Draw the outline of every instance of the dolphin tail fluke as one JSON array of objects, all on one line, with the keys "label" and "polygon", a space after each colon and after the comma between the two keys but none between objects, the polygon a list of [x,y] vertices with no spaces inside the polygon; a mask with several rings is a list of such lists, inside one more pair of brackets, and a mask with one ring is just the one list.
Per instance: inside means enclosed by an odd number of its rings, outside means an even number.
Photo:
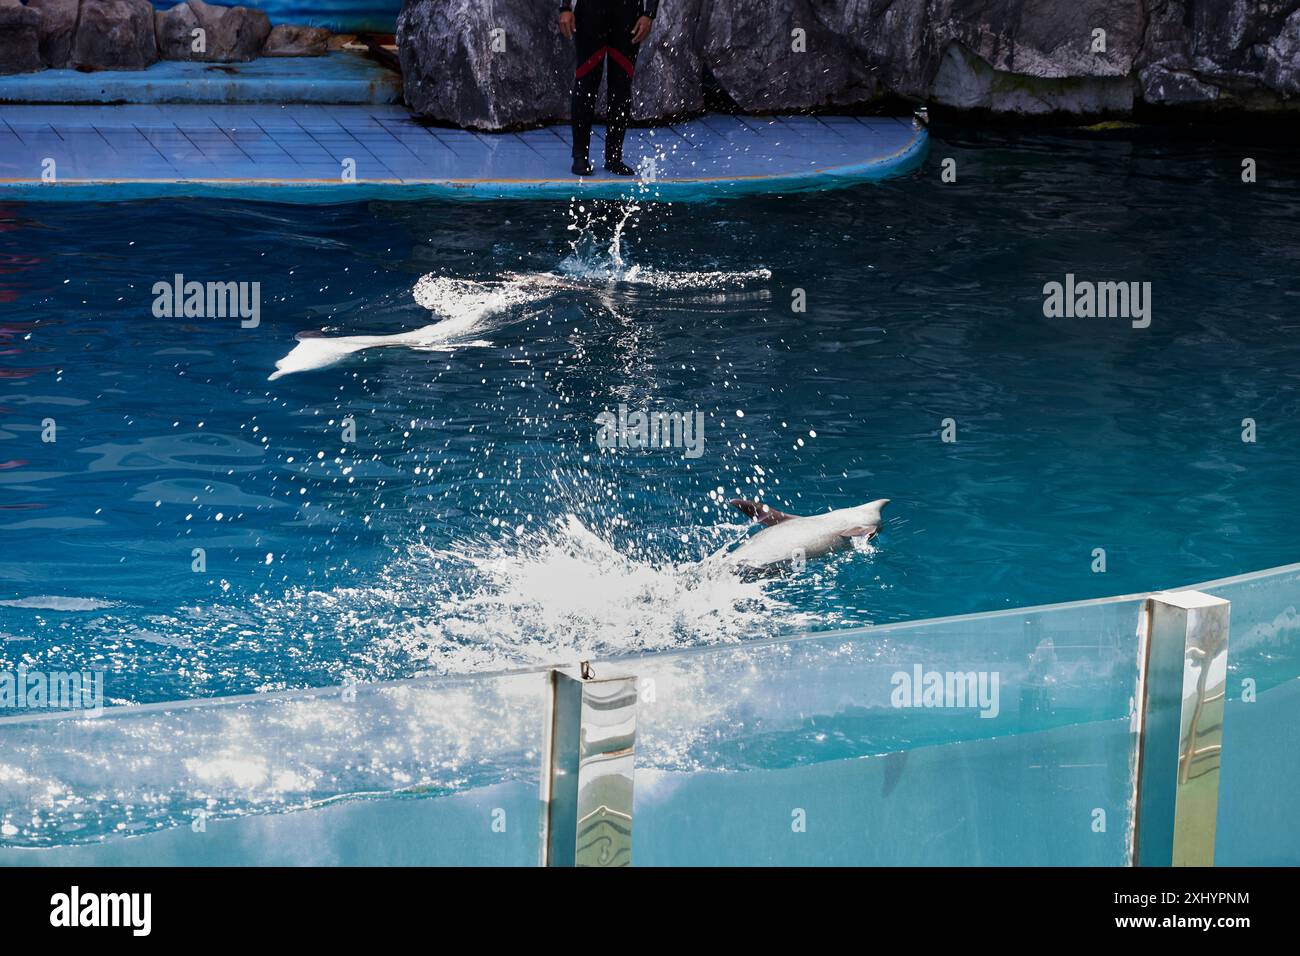
[{"label": "dolphin tail fluke", "polygon": [[747,499],[733,499],[729,503],[752,519],[767,527],[770,527],[781,522],[796,517],[776,510],[765,504]]},{"label": "dolphin tail fluke", "polygon": [[322,337],[318,334],[302,333],[297,338],[297,344],[287,355],[276,362],[276,369],[267,380],[274,380],[289,374],[323,368],[332,365],[361,350],[382,346],[408,344],[407,339],[416,340],[410,335]]}]

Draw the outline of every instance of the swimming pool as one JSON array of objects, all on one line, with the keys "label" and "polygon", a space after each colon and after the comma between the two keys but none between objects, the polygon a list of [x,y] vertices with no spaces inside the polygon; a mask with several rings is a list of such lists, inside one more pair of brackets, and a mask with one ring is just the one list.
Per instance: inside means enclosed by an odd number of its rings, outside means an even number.
[{"label": "swimming pool", "polygon": [[[551,205],[291,207],[196,201],[84,206],[8,206],[4,212],[3,510],[4,654],[48,667],[95,659],[113,671],[112,699],[140,702],[534,663],[1126,593],[1288,563],[1297,531],[1291,476],[1300,457],[1300,347],[1294,340],[1297,218],[1294,164],[1281,150],[1254,149],[1266,177],[1228,188],[1239,147],[1044,135],[936,141],[931,160],[957,159],[958,182],[942,184],[932,168],[904,180],[833,193],[711,205],[572,208]],[[717,491],[806,514],[889,496],[884,531],[871,551],[843,556],[789,579],[695,589],[687,564],[744,531]],[[389,348],[267,383],[299,331],[391,334],[435,321],[412,294],[424,274],[451,281],[439,304],[454,310],[468,293],[499,290],[506,305],[451,352]],[[1155,314],[1147,330],[1116,319],[1044,319],[1041,286],[1065,276],[1150,280]],[[260,283],[260,325],[243,329],[238,319],[155,319],[153,285],[174,278]],[[600,452],[596,416],[619,408],[704,414],[702,457],[677,449]],[[538,277],[570,279],[572,288],[530,288]],[[1242,418],[1258,421],[1258,442],[1242,442]],[[207,572],[192,572],[194,547],[205,548]],[[40,442],[45,419],[57,422],[58,441]]]},{"label": "swimming pool", "polygon": [[[0,213],[4,354],[0,361],[0,579],[0,669],[104,670],[108,703],[137,704],[540,666],[1148,591],[1293,562],[1300,356],[1294,339],[1299,203],[1294,159],[1284,145],[1076,131],[1016,135],[949,130],[936,133],[926,168],[901,180],[830,193],[713,204],[389,204],[301,207],[194,200],[105,205],[7,205]],[[693,562],[746,532],[726,498],[756,496],[797,514],[891,498],[880,538],[797,573],[769,579],[701,578]],[[1043,317],[1043,284],[1066,278],[1151,282],[1150,328],[1119,319]],[[268,381],[301,332],[385,335],[434,322],[429,306],[464,323],[458,338],[360,352]],[[596,416],[620,409],[702,415],[703,449],[601,450]],[[257,282],[257,318],[155,317],[158,282]],[[859,757],[868,734],[843,751],[776,734],[741,763],[772,770]],[[512,706],[483,705],[520,721],[505,766],[525,765],[540,745],[525,715],[542,703],[524,679]],[[488,759],[480,777],[458,764],[431,792],[510,786]],[[1082,706],[1077,722],[1124,720],[1128,681]],[[325,796],[393,789],[387,774],[324,788]],[[1240,182],[1243,149],[1259,162],[1259,183]],[[74,841],[63,821],[44,821],[36,832]],[[1128,649],[1091,629],[1103,658]],[[133,825],[110,814],[86,835]],[[956,183],[937,175],[943,158],[956,159]],[[1128,619],[1105,624],[1104,634],[1133,633]],[[19,826],[14,841],[48,842]]]}]

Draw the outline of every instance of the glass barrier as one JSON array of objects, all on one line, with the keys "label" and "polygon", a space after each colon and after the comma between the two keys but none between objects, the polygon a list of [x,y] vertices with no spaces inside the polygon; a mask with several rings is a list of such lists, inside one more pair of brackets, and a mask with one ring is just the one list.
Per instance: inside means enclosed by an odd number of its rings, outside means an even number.
[{"label": "glass barrier", "polygon": [[1300,564],[1193,586],[1231,602],[1228,672],[1215,848],[1215,865],[1300,865],[1300,830],[1295,817],[1295,795],[1300,788],[1300,760],[1296,760],[1295,734],[1300,718]]},{"label": "glass barrier", "polygon": [[[1132,863],[1137,739],[1134,716],[1145,595],[688,650],[594,663],[597,680],[633,675],[637,688],[631,861],[638,865],[1126,865]],[[548,671],[382,684],[111,710],[99,718],[51,715],[0,719],[0,864],[536,864],[543,856],[546,741],[554,719]],[[1290,795],[1300,786],[1300,764],[1284,758],[1300,711],[1300,565],[1192,587],[1231,601],[1228,692],[1215,848],[1218,865],[1300,862],[1300,830],[1292,820]]]},{"label": "glass barrier", "polygon": [[1138,680],[1138,633],[1144,599],[1130,597],[881,627],[596,665],[597,674],[635,673],[640,683],[633,821],[633,862],[637,865],[1126,865],[1130,858],[1136,739],[1129,724]]},{"label": "glass barrier", "polygon": [[98,719],[57,715],[0,720],[0,864],[369,865],[535,865],[540,857],[540,772],[549,720],[550,676],[539,672],[449,680],[396,682],[317,691],[108,710]]}]

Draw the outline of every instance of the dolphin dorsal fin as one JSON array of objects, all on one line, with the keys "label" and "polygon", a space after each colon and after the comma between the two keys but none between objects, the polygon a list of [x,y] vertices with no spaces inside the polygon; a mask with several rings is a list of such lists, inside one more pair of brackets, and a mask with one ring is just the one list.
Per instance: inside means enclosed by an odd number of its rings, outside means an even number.
[{"label": "dolphin dorsal fin", "polygon": [[765,504],[746,499],[733,499],[729,503],[748,516],[766,527],[770,527],[783,521],[796,517],[776,510]]}]

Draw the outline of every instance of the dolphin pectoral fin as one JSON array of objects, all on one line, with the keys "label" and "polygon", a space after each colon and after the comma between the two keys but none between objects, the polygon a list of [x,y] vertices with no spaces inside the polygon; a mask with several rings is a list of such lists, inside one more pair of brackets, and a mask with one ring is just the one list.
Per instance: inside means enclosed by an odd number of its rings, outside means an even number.
[{"label": "dolphin pectoral fin", "polygon": [[875,536],[879,530],[877,526],[868,526],[866,527],[857,527],[849,528],[839,532],[841,537],[849,538],[865,536],[869,539]]},{"label": "dolphin pectoral fin", "polygon": [[765,504],[746,499],[733,499],[729,503],[743,513],[767,527],[769,527],[797,516],[782,513]]},{"label": "dolphin pectoral fin", "polygon": [[889,753],[883,757],[882,797],[888,797],[894,790],[902,776],[907,760],[909,751],[905,751]]}]

